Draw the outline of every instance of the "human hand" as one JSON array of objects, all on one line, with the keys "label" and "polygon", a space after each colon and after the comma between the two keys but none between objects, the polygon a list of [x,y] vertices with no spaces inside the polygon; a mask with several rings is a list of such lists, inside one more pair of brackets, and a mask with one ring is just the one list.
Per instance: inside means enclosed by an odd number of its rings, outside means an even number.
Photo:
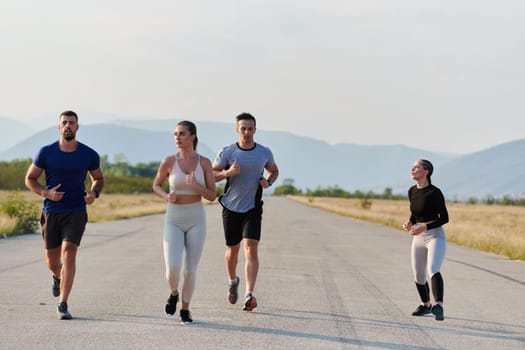
[{"label": "human hand", "polygon": [[63,197],[65,192],[58,191],[58,188],[61,187],[61,184],[59,184],[47,190],[44,197],[52,201],[60,201]]},{"label": "human hand", "polygon": [[412,227],[412,223],[409,221],[405,222],[403,225],[403,229],[407,231],[410,231]]},{"label": "human hand", "polygon": [[266,188],[270,187],[270,185],[267,179],[262,176],[261,176],[259,181],[259,185],[260,184],[262,188],[266,189]]},{"label": "human hand", "polygon": [[93,203],[95,201],[96,197],[96,193],[93,191],[86,191],[85,194],[86,194],[84,198],[85,199],[85,203],[89,205]]},{"label": "human hand", "polygon": [[241,169],[240,168],[240,164],[239,166],[238,162],[236,158],[231,165],[227,172],[228,172],[228,177],[240,174]]},{"label": "human hand", "polygon": [[415,223],[417,224],[413,225],[409,232],[412,235],[418,235],[426,231],[426,224],[422,223]]},{"label": "human hand", "polygon": [[194,173],[194,171],[193,171],[189,174],[185,175],[185,181],[188,185],[193,187],[194,186],[197,184]]},{"label": "human hand", "polygon": [[172,203],[174,204],[176,201],[176,195],[175,191],[170,191],[167,195],[167,199],[166,197],[167,202]]}]

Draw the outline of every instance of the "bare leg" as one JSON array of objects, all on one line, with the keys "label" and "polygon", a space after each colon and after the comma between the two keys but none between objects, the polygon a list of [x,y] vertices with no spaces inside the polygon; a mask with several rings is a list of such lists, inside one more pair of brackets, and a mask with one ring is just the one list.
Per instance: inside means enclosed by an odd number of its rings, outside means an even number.
[{"label": "bare leg", "polygon": [[46,249],[45,251],[45,255],[46,263],[48,267],[56,278],[59,279],[61,278],[61,266],[62,268],[61,259],[61,247],[57,247],[57,248],[50,249]]},{"label": "bare leg", "polygon": [[240,248],[240,243],[234,246],[227,246],[226,249],[225,256],[226,268],[229,280],[234,280],[236,276],[236,269],[238,262],[238,255]]},{"label": "bare leg", "polygon": [[246,291],[254,291],[257,276],[259,267],[258,251],[258,247],[259,241],[251,239],[245,239],[244,247],[246,260],[245,263],[246,287]]},{"label": "bare leg", "polygon": [[61,249],[62,253],[62,259],[63,265],[61,271],[60,302],[67,302],[70,293],[72,288],[75,275],[76,271],[76,258],[77,250],[78,246],[72,242],[63,241]]}]

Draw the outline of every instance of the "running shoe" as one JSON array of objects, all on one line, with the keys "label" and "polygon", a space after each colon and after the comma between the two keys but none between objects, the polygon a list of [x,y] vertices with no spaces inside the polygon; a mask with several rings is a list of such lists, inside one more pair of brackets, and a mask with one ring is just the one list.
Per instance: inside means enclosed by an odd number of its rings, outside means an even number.
[{"label": "running shoe", "polygon": [[170,294],[170,295],[165,306],[165,311],[166,315],[174,315],[176,311],[176,305],[178,301],[178,294],[175,296],[174,296]]},{"label": "running shoe", "polygon": [[415,310],[412,314],[412,316],[423,316],[432,312],[431,310],[431,306],[426,306],[422,304],[420,304]]},{"label": "running shoe", "polygon": [[431,309],[432,314],[436,315],[435,316],[435,320],[442,321],[444,320],[444,312],[443,307],[439,304],[435,304]]},{"label": "running shoe", "polygon": [[255,308],[257,307],[257,302],[256,298],[252,295],[250,295],[246,297],[243,308],[241,309],[244,311],[251,311]]},{"label": "running shoe", "polygon": [[56,278],[53,274],[52,278],[53,277],[52,293],[54,297],[59,297],[60,295],[60,279]]},{"label": "running shoe", "polygon": [[66,302],[62,302],[58,304],[57,313],[58,319],[61,320],[68,320],[72,319],[72,315],[68,312],[68,307]]},{"label": "running shoe", "polygon": [[229,300],[230,304],[234,304],[237,302],[238,298],[238,289],[240,281],[239,277],[237,276],[236,275],[234,282],[234,283],[229,285],[228,298],[228,302]]},{"label": "running shoe", "polygon": [[188,324],[193,322],[193,319],[191,318],[191,314],[189,310],[185,310],[181,309],[180,312],[181,324]]}]

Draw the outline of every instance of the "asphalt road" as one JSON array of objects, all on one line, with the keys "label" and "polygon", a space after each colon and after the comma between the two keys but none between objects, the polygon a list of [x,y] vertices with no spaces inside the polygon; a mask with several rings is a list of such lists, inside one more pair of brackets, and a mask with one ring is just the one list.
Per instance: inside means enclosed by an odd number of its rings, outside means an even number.
[{"label": "asphalt road", "polygon": [[525,263],[449,244],[442,272],[445,280],[445,321],[437,321],[430,315],[423,317],[410,316],[418,301],[410,266],[409,250],[411,238],[403,232],[322,212],[283,198],[265,198],[262,241],[260,247],[261,265],[256,291],[259,307],[252,313],[241,311],[241,303],[230,305],[226,299],[226,277],[223,259],[224,245],[219,205],[207,206],[208,234],[203,257],[199,266],[197,286],[192,303],[193,325],[181,325],[177,317],[167,318],[162,311],[169,291],[165,278],[162,251],[162,215],[89,225],[78,254],[77,278],[68,304],[74,320],[60,322],[56,317],[56,299],[51,296],[51,274],[44,265],[42,239],[36,234],[0,240],[0,349],[364,349],[525,349]]}]

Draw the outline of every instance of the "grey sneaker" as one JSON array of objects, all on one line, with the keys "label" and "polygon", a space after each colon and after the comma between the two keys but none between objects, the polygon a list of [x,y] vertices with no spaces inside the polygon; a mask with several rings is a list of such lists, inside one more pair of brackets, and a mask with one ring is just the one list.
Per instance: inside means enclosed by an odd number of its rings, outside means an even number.
[{"label": "grey sneaker", "polygon": [[59,297],[60,295],[60,279],[55,277],[54,275],[52,276],[53,278],[52,293],[54,297]]},{"label": "grey sneaker", "polygon": [[229,304],[234,304],[237,302],[238,298],[238,289],[240,281],[239,277],[237,275],[233,284],[230,284],[228,294],[228,301],[231,303]]},{"label": "grey sneaker", "polygon": [[57,313],[58,319],[61,320],[68,320],[72,319],[72,315],[68,312],[68,307],[66,302],[62,302],[58,304]]},{"label": "grey sneaker", "polygon": [[443,307],[439,304],[435,304],[431,309],[432,314],[436,315],[435,316],[435,320],[442,321],[444,320],[444,312]]}]

